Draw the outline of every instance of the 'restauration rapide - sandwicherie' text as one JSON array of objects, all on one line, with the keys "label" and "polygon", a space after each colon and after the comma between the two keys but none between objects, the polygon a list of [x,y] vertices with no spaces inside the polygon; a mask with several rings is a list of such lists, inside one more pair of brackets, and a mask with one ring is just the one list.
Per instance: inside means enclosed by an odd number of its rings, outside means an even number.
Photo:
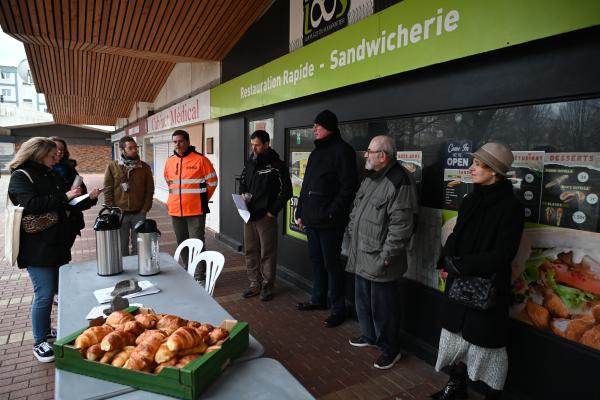
[{"label": "'restauration rapide - sandwicherie' text", "polygon": [[[454,9],[444,12],[443,8],[439,8],[434,16],[409,26],[398,24],[396,30],[389,32],[383,30],[378,37],[369,39],[363,38],[355,46],[345,49],[332,49],[329,54],[329,69],[333,70],[385,54],[431,38],[458,29],[460,17],[459,11]],[[245,86],[240,87],[240,98],[243,99],[276,89],[282,86],[297,85],[301,80],[313,77],[318,69],[323,69],[327,66],[323,62],[317,66],[313,63],[306,61],[299,64],[297,68],[286,69],[279,75],[270,75],[262,81]]]}]

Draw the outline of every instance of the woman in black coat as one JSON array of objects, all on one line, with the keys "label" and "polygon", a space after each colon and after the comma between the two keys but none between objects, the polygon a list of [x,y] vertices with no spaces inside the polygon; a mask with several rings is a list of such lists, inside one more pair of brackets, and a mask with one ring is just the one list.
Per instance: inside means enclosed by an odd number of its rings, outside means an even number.
[{"label": "woman in black coat", "polygon": [[32,306],[32,325],[35,344],[32,352],[40,362],[50,362],[54,360],[54,352],[47,342],[47,337],[50,333],[50,320],[53,296],[58,290],[58,270],[60,266],[69,262],[71,258],[68,240],[69,229],[67,219],[68,201],[81,194],[81,189],[77,188],[66,191],[62,189],[62,180],[51,171],[56,162],[56,144],[48,138],[35,137],[22,144],[9,166],[11,173],[8,191],[9,197],[13,204],[23,206],[23,218],[33,215],[38,217],[47,213],[51,214],[53,222],[46,224],[41,223],[39,218],[35,218],[34,226],[46,228],[36,233],[29,233],[21,226],[19,249],[17,263],[19,268],[27,268],[34,290],[34,298]]},{"label": "woman in black coat", "polygon": [[524,225],[524,209],[514,195],[512,185],[506,177],[514,158],[508,146],[498,143],[487,143],[473,154],[473,163],[470,170],[474,185],[474,191],[463,199],[458,214],[457,222],[443,249],[441,264],[448,275],[445,289],[449,290],[458,275],[491,278],[497,290],[496,305],[483,311],[459,304],[446,297],[443,311],[442,330],[436,367],[438,371],[446,366],[451,365],[450,379],[446,387],[431,398],[446,400],[467,398],[467,376],[473,380],[481,380],[489,386],[486,399],[499,399],[507,375],[508,359],[505,346],[507,341],[510,291],[511,262],[517,252]]},{"label": "woman in black coat", "polygon": [[[76,169],[77,162],[70,158],[70,154],[65,140],[57,136],[49,137],[57,146],[57,158],[58,162],[53,166],[53,171],[61,179],[62,183],[61,187],[65,192],[74,187],[75,180],[79,175]],[[80,203],[75,207],[71,207],[68,213],[69,239],[69,248],[72,248],[77,236],[80,235],[85,226],[83,211],[89,209],[97,204],[97,198],[99,194],[99,190],[95,188],[90,193],[90,197]],[[87,188],[81,179],[79,186],[81,189],[81,194],[87,194]]]}]

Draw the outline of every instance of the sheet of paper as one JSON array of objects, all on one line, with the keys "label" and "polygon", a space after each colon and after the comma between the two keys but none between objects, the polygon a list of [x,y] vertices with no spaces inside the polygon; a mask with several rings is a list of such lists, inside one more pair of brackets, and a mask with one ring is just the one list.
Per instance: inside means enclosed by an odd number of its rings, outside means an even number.
[{"label": "sheet of paper", "polygon": [[78,204],[82,201],[88,198],[89,198],[89,194],[86,194],[82,195],[72,199],[68,204],[74,206]]},{"label": "sheet of paper", "polygon": [[235,205],[241,217],[244,221],[246,224],[249,220],[250,216],[250,212],[249,212],[245,201],[241,195],[236,194],[232,194],[232,197]]},{"label": "sheet of paper", "polygon": [[[87,313],[86,319],[91,320],[99,317],[104,315],[103,310],[111,308],[110,304],[103,304],[99,306],[97,306],[92,308],[88,314]],[[143,304],[139,303],[130,303],[130,307],[131,306],[143,307]]]},{"label": "sheet of paper", "polygon": [[[137,297],[159,293],[161,290],[149,281],[139,281],[138,284],[142,290],[139,292],[124,296],[122,297],[129,299]],[[114,289],[114,286],[109,288],[99,289],[94,291],[94,295],[99,303],[101,304],[110,302],[112,299],[111,293]]]}]

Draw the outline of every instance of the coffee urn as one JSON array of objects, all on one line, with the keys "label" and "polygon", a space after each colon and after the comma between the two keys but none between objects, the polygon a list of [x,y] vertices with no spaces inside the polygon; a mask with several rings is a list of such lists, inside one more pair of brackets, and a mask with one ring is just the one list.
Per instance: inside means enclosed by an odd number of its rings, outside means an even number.
[{"label": "coffee urn", "polygon": [[134,229],[137,234],[138,250],[138,274],[142,276],[148,276],[160,273],[159,256],[159,241],[161,234],[157,227],[156,221],[147,218],[146,220],[140,221],[135,225]]},{"label": "coffee urn", "polygon": [[121,250],[120,245],[120,230],[122,219],[122,210],[118,207],[112,207],[104,205],[97,216],[94,227],[96,238],[97,274],[101,276],[110,276],[118,274],[123,271]]}]

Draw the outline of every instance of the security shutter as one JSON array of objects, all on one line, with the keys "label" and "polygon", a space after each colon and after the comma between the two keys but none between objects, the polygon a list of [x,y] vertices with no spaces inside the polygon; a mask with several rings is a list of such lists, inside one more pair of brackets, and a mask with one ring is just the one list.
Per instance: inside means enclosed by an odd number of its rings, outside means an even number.
[{"label": "security shutter", "polygon": [[169,155],[169,143],[162,143],[158,144],[154,144],[154,154],[155,188],[155,196],[161,200],[161,201],[166,202],[168,195],[168,186],[163,178],[164,174],[164,167],[167,159]]}]

